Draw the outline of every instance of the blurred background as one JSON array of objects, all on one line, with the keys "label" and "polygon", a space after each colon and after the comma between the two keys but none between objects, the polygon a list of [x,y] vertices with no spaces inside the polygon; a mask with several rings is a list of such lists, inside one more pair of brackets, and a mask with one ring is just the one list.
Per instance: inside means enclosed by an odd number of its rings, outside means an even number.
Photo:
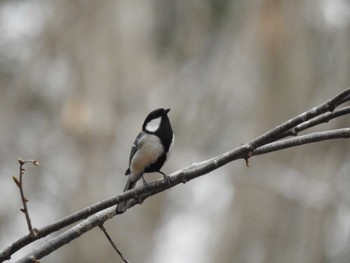
[{"label": "blurred background", "polygon": [[[160,0],[133,1],[127,0],[86,1],[54,0],[1,0],[0,7],[0,249],[28,233],[24,215],[18,210],[21,206],[19,192],[12,180],[12,175],[18,175],[18,158],[39,160],[40,167],[28,165],[25,176],[25,190],[33,225],[40,228],[82,208],[118,194],[124,188],[130,148],[148,112],[159,107],[171,107],[169,115],[176,135],[176,141],[172,156],[162,171],[169,173],[220,154],[246,142],[286,120],[325,101],[350,86],[350,0],[192,0],[188,1]],[[148,199],[141,205],[107,222],[105,226],[130,262],[180,262],[291,263],[350,262],[350,174],[348,141],[333,140],[252,158],[248,169],[243,161],[236,161],[207,175]],[[85,235],[46,257],[43,262],[122,262],[98,228]],[[314,129],[321,130],[350,126],[346,116]],[[12,262],[42,243],[44,239],[14,254]],[[156,174],[145,177],[151,181],[163,177]]]}]

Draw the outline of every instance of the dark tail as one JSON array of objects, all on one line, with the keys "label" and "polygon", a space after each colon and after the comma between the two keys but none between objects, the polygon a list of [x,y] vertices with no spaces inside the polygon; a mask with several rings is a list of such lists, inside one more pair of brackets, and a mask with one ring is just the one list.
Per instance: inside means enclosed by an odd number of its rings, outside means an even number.
[{"label": "dark tail", "polygon": [[[118,204],[116,208],[116,213],[119,214],[124,213],[127,209],[129,205],[130,200],[126,201],[124,201]],[[128,179],[127,183],[126,184],[123,192],[130,190],[134,188],[135,188],[137,181],[133,182],[132,182]]]}]

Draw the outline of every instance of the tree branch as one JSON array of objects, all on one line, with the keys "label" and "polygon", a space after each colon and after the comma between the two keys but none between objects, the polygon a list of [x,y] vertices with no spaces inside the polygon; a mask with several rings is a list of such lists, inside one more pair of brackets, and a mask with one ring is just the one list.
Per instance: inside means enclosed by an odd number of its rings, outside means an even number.
[{"label": "tree branch", "polygon": [[17,261],[17,263],[31,263],[36,261],[47,255],[66,244],[77,238],[88,231],[95,227],[104,224],[102,223],[111,218],[115,215],[115,208],[110,208],[105,210],[104,210],[93,215],[87,219],[46,242],[41,246],[39,248],[35,249],[31,253]]},{"label": "tree branch", "polygon": [[[30,263],[47,255],[93,228],[101,225],[107,220],[115,216],[117,210],[113,207],[97,213],[75,226],[59,235],[35,250],[31,253],[20,259],[17,263]],[[247,158],[242,152],[243,146],[222,155],[203,162],[194,164],[170,175],[171,177],[170,188],[178,184],[187,182],[195,178],[208,173],[231,161],[239,159],[243,159]],[[321,141],[333,139],[348,138],[350,137],[350,128],[343,128],[345,129],[340,129],[322,132],[318,132],[306,135],[295,137],[265,145],[249,153],[252,156],[259,155],[288,148]],[[169,188],[168,181],[163,179],[149,184],[149,189],[145,186],[135,188],[119,195],[122,196],[123,194],[132,195],[135,201],[130,203],[129,209],[137,203],[141,203],[146,199]]]},{"label": "tree branch", "polygon": [[306,121],[298,125],[284,134],[283,137],[291,136],[295,136],[300,132],[307,129],[323,123],[326,123],[333,119],[350,113],[350,106],[346,106],[348,107],[341,108],[336,110],[332,112],[327,112],[308,121]]},{"label": "tree branch", "polygon": [[267,144],[258,148],[252,152],[252,156],[264,154],[276,151],[293,147],[306,144],[318,142],[326,140],[335,139],[346,138],[350,138],[350,128],[341,128],[343,129],[329,130],[331,131],[318,132],[305,135],[287,139]]},{"label": "tree branch", "polygon": [[32,236],[29,234],[24,236],[13,243],[9,246],[2,250],[0,254],[0,263],[4,260],[10,259],[12,254],[31,243],[37,240],[46,236],[62,229],[68,226],[84,219],[92,215],[109,207],[113,206],[118,203],[132,198],[133,197],[132,193],[127,194],[125,192],[124,195],[119,195],[105,200],[97,203],[93,205],[80,210],[52,224],[46,226],[42,228],[36,230],[36,235]]},{"label": "tree branch", "polygon": [[[340,105],[350,100],[350,87],[333,98],[318,106],[295,117],[267,132],[248,143],[206,161],[193,164],[170,175],[171,179],[170,187],[186,182],[210,172],[228,163],[238,159],[243,159],[247,160],[253,156],[310,143],[331,139],[346,138],[350,137],[350,129],[346,128],[322,132],[316,132],[308,135],[296,136],[292,138],[281,140],[281,138],[291,135],[296,135],[298,132],[343,115],[350,113],[349,106],[338,110],[334,110]],[[32,256],[39,259],[75,238],[94,227],[102,224],[108,219],[115,215],[115,205],[122,201],[134,199],[131,206],[142,202],[149,197],[165,190],[169,188],[168,181],[160,180],[149,184],[149,189],[146,187],[138,187],[81,210],[53,224],[38,230],[37,237],[25,236],[15,242],[0,253],[0,261],[10,259],[11,255],[28,244],[36,240],[90,216],[92,216],[82,222],[52,239],[49,242],[38,248],[29,255],[22,258],[20,262],[32,262],[24,260],[29,260]],[[48,243],[51,244],[51,249],[47,249]],[[107,209],[105,208],[112,206],[114,208]]]},{"label": "tree branch", "polygon": [[350,88],[346,89],[337,95],[333,98],[322,104],[293,118],[262,135],[257,138],[250,143],[250,147],[255,148],[280,138],[284,134],[291,129],[302,123],[307,121],[326,112],[334,112],[335,108],[342,104],[346,102],[350,99]]}]

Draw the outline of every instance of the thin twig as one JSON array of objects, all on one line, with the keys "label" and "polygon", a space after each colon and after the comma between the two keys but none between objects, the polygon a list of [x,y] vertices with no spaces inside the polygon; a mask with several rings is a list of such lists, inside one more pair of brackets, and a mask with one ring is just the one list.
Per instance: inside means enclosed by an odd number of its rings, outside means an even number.
[{"label": "thin twig", "polygon": [[123,256],[122,252],[118,249],[115,243],[111,238],[103,225],[102,223],[100,226],[99,224],[99,227],[103,232],[110,243],[114,249],[116,251],[123,261],[123,262],[128,263],[127,259]]},{"label": "thin twig", "polygon": [[281,138],[284,137],[291,136],[295,136],[300,132],[302,131],[310,128],[323,123],[326,123],[333,119],[350,113],[350,106],[348,106],[338,109],[337,109],[332,112],[327,112],[308,121],[306,121],[298,125],[294,128],[285,133]]},{"label": "thin twig", "polygon": [[23,176],[25,171],[24,166],[27,163],[31,163],[37,167],[40,163],[36,160],[24,160],[20,158],[18,159],[19,165],[19,181],[14,175],[13,179],[18,187],[20,191],[21,199],[23,206],[24,207],[20,209],[25,215],[26,220],[29,232],[31,237],[35,237],[36,236],[36,232],[34,228],[32,227],[31,220],[29,215],[29,211],[27,206],[27,202],[30,201],[25,197],[23,187]]},{"label": "thin twig", "polygon": [[247,146],[253,149],[261,146],[276,140],[277,139],[281,138],[284,134],[298,125],[309,120],[326,112],[334,112],[335,108],[344,103],[350,100],[350,88],[346,89],[331,99],[322,104],[307,111],[277,126],[271,130],[263,134],[252,141]]},{"label": "thin twig", "polygon": [[260,147],[256,149],[252,152],[252,156],[254,156],[268,153],[301,145],[323,141],[333,139],[350,138],[350,128],[343,128],[334,130],[319,132],[309,134],[295,137],[270,143]]}]

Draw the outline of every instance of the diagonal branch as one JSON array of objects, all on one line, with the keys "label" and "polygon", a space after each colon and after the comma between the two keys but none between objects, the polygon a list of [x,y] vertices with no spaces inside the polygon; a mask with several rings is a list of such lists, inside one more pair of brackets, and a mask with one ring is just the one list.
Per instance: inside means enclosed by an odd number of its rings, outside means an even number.
[{"label": "diagonal branch", "polygon": [[283,133],[282,137],[292,136],[296,136],[298,133],[302,131],[310,128],[323,123],[326,123],[333,119],[350,113],[350,106],[348,106],[332,111],[334,112],[327,112],[308,121],[306,121],[298,125],[284,134]]},{"label": "diagonal branch", "polygon": [[289,130],[295,127],[300,124],[309,120],[326,112],[332,112],[340,105],[350,100],[350,88],[346,89],[337,95],[333,98],[320,105],[309,110],[291,119],[260,136],[254,140],[250,143],[250,147],[254,149],[265,144],[273,141],[279,138],[283,135]]},{"label": "diagonal branch", "polygon": [[[206,161],[189,166],[172,174],[172,178],[171,187],[180,183],[184,183],[204,174],[208,173],[228,163],[238,159],[243,159],[247,160],[252,156],[270,152],[300,145],[325,140],[341,138],[348,138],[349,132],[348,128],[320,133],[315,133],[307,135],[299,136],[284,140],[279,139],[288,136],[293,129],[300,131],[343,115],[350,113],[349,107],[335,110],[340,105],[350,100],[350,87],[333,98],[318,106],[295,117],[278,126],[258,137],[250,142],[218,156]],[[44,237],[69,225],[75,223],[109,207],[117,204],[122,201],[133,199],[137,200],[133,204],[140,203],[149,196],[156,194],[169,188],[168,182],[161,180],[150,184],[150,194],[147,188],[139,187],[103,201],[89,207],[83,209],[52,224],[38,230],[36,237],[26,235],[13,243],[0,252],[0,262],[7,259],[10,259],[12,254],[29,244],[38,239]]]},{"label": "diagonal branch", "polygon": [[2,250],[0,254],[0,262],[10,259],[12,254],[31,243],[35,241],[48,235],[58,231],[68,226],[84,219],[96,213],[114,205],[122,201],[128,200],[134,196],[131,194],[126,194],[122,195],[119,195],[115,197],[104,200],[93,205],[80,210],[54,223],[44,227],[36,230],[36,235],[32,236],[29,234],[24,236],[13,243],[9,246]]},{"label": "diagonal branch", "polygon": [[346,138],[350,138],[350,128],[344,128],[340,129],[313,133],[301,136],[291,138],[270,143],[260,147],[251,153],[252,156],[264,154],[276,151],[293,147],[306,144],[318,142],[326,140],[335,139]]},{"label": "diagonal branch", "polygon": [[[60,247],[79,237],[81,235],[95,227],[101,225],[107,220],[115,216],[116,212],[115,206],[97,213],[87,219],[50,240],[26,256],[20,259],[17,263],[30,263],[33,259],[38,260],[56,250]],[[231,161],[239,159],[243,159],[247,158],[241,151],[242,147],[239,147],[218,157],[199,163],[193,165],[171,174],[171,187],[172,187],[178,184],[187,182],[195,178],[208,173]],[[257,149],[250,153],[251,156],[272,152],[288,148],[332,139],[349,138],[350,136],[350,128],[343,128],[345,129],[340,129],[323,132],[318,132],[306,135],[295,137],[280,141],[268,144]],[[150,197],[169,188],[168,182],[165,180],[160,180],[149,184],[149,189],[145,186],[135,188],[135,189],[125,192],[124,195],[132,195],[138,202],[134,201],[129,208],[141,201],[141,202]],[[118,195],[122,196],[123,194]]]},{"label": "diagonal branch", "polygon": [[95,227],[104,224],[102,223],[111,218],[115,215],[115,208],[110,208],[105,210],[104,210],[93,215],[87,219],[71,228],[67,230],[61,234],[49,240],[26,256],[17,261],[17,263],[23,263],[25,262],[30,263],[35,262],[57,249],[77,238],[88,231]]}]

